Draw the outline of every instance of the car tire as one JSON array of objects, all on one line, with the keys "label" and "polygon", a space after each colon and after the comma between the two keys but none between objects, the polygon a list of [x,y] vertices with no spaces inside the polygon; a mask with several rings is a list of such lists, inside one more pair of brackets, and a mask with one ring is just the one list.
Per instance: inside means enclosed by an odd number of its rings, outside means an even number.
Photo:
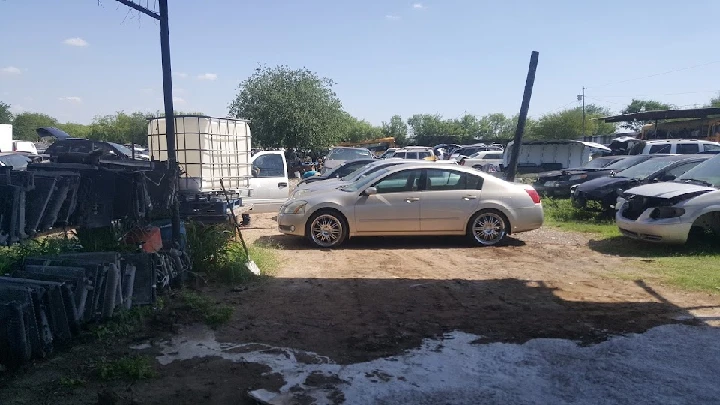
[{"label": "car tire", "polygon": [[496,246],[502,244],[505,240],[510,228],[509,222],[506,216],[500,211],[492,209],[488,209],[477,212],[470,220],[467,229],[467,237],[473,245],[480,246]]},{"label": "car tire", "polygon": [[325,209],[314,213],[308,220],[306,224],[306,236],[311,243],[320,248],[334,248],[340,246],[347,238],[349,231],[346,219],[338,211]]}]

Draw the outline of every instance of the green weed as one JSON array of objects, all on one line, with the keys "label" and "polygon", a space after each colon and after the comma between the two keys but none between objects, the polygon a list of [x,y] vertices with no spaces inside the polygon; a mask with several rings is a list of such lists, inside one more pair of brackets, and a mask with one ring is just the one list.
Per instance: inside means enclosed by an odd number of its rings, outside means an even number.
[{"label": "green weed", "polygon": [[208,297],[192,292],[186,290],[180,293],[180,299],[188,308],[194,314],[202,318],[207,325],[214,328],[226,323],[231,319],[233,311],[232,307],[225,305],[215,303]]},{"label": "green weed", "polygon": [[153,367],[150,359],[146,356],[128,356],[113,360],[109,360],[101,358],[96,367],[99,378],[103,380],[138,380],[154,378],[158,375]]}]

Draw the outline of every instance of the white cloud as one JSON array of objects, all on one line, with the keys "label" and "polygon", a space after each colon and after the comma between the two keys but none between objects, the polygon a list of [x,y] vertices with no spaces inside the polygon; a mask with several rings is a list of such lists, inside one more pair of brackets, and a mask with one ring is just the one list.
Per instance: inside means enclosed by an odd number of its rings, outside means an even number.
[{"label": "white cloud", "polygon": [[189,74],[181,72],[176,72],[178,73],[174,73],[173,75],[178,78],[187,78]]},{"label": "white cloud", "polygon": [[0,73],[14,75],[18,75],[22,73],[21,69],[18,68],[13,66],[9,66],[0,69]]},{"label": "white cloud", "polygon": [[66,97],[60,97],[59,100],[61,101],[73,103],[78,103],[76,104],[82,103],[82,99],[80,97],[74,96],[68,96]]},{"label": "white cloud", "polygon": [[23,112],[27,110],[27,108],[21,105],[13,104],[15,105],[11,105],[10,110],[15,114],[17,114]]},{"label": "white cloud", "polygon": [[64,40],[63,43],[66,45],[78,47],[85,47],[89,45],[88,42],[83,39],[79,37],[72,37],[74,38],[69,38]]},{"label": "white cloud", "polygon": [[412,5],[413,9],[419,10],[427,8],[421,3],[415,3]]},{"label": "white cloud", "polygon": [[400,20],[401,17],[396,15],[387,15],[384,17],[388,20],[397,21],[395,20]]},{"label": "white cloud", "polygon": [[206,80],[213,81],[217,79],[218,75],[213,73],[205,73],[197,76],[198,79],[201,80]]},{"label": "white cloud", "polygon": [[173,97],[173,102],[179,104],[185,104],[186,102],[183,98],[179,97]]},{"label": "white cloud", "polygon": [[178,87],[173,87],[173,92],[176,94],[186,94],[186,90],[184,88]]}]

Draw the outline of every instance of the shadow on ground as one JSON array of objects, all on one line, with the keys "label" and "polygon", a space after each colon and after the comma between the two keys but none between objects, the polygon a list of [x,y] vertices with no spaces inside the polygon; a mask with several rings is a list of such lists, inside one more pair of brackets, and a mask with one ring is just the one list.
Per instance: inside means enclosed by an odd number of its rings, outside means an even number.
[{"label": "shadow on ground", "polygon": [[654,258],[676,256],[703,256],[716,255],[720,254],[720,240],[709,236],[691,238],[686,245],[674,245],[660,244],[636,240],[621,236],[617,236],[599,240],[590,240],[589,245],[590,249],[603,254],[607,254],[625,257],[637,257]]},{"label": "shadow on ground", "polygon": [[409,348],[417,347],[423,339],[441,336],[447,332],[458,330],[482,336],[477,343],[502,342],[520,343],[535,338],[565,338],[588,344],[602,341],[612,335],[643,332],[650,328],[684,319],[684,323],[699,324],[687,312],[666,300],[657,303],[657,293],[644,286],[638,286],[638,295],[645,295],[648,302],[584,302],[566,301],[555,295],[553,289],[540,282],[506,279],[474,281],[465,280],[393,279],[289,279],[277,278],[238,292],[219,290],[211,292],[224,300],[237,304],[233,319],[218,331],[218,340],[230,342],[257,342],[306,350],[329,356],[339,363],[350,363],[398,354]]},{"label": "shadow on ground", "polygon": [[[468,241],[466,237],[458,236],[426,236],[408,237],[405,236],[401,237],[355,237],[348,240],[336,250],[389,249],[432,249],[455,248],[468,248],[476,246]],[[280,235],[263,236],[259,237],[255,243],[262,246],[272,246],[297,250],[321,250],[305,238],[278,234]],[[508,237],[500,246],[518,247],[527,244],[523,241],[510,237]]]}]

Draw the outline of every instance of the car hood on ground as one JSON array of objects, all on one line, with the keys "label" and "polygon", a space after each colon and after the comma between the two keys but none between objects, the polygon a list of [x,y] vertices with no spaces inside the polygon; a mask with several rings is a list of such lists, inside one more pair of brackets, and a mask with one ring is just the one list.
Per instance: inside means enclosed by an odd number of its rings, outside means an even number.
[{"label": "car hood on ground", "polygon": [[665,182],[661,183],[657,183],[644,185],[627,190],[626,194],[638,195],[648,197],[654,197],[670,199],[684,195],[689,194],[717,191],[717,188],[710,187],[687,183],[675,182]]}]

